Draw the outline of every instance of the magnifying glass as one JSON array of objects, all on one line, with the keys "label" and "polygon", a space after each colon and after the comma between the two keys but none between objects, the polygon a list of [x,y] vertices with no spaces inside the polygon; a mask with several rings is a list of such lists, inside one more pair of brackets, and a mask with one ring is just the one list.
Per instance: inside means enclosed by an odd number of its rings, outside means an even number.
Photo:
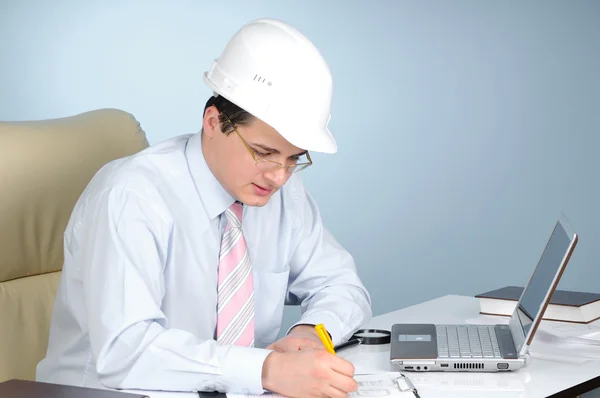
[{"label": "magnifying glass", "polygon": [[339,345],[334,348],[336,352],[341,349],[347,348],[356,345],[360,344],[369,345],[374,345],[385,344],[390,343],[391,337],[390,331],[378,329],[361,329],[356,331],[348,341]]}]

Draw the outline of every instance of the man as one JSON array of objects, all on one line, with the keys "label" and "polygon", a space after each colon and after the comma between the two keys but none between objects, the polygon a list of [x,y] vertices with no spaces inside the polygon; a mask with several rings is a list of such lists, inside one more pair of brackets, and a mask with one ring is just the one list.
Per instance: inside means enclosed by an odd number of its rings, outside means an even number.
[{"label": "man", "polygon": [[[352,364],[325,351],[313,327],[322,322],[336,344],[346,339],[371,316],[370,297],[357,276],[352,258],[323,227],[318,209],[296,173],[312,164],[308,150],[335,153],[336,144],[328,129],[332,83],[328,67],[310,41],[290,26],[275,20],[258,20],[245,25],[231,40],[204,79],[215,94],[205,105],[202,133],[173,138],[130,157],[110,162],[98,172],[77,202],[65,233],[65,263],[54,309],[47,357],[38,364],[38,380],[93,387],[178,391],[217,391],[259,393],[269,390],[293,397],[320,396],[341,397],[357,388]],[[284,303],[302,305],[302,319],[278,342]]]}]

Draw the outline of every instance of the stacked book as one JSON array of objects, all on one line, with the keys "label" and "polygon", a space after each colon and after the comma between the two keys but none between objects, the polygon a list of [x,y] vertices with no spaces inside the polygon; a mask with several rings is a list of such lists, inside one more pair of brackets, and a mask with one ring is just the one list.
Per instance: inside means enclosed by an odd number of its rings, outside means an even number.
[{"label": "stacked book", "polygon": [[[552,296],[549,304],[542,319],[549,320],[587,324],[600,319],[600,294],[561,290],[556,290]],[[475,297],[479,299],[480,307],[480,313],[488,315],[511,316],[520,298],[524,287],[510,286],[505,287],[476,295]]]}]

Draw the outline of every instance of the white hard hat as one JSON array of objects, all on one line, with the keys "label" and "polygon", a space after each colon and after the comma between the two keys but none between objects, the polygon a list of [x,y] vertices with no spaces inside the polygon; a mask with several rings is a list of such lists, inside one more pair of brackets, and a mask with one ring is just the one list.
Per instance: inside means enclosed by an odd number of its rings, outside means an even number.
[{"label": "white hard hat", "polygon": [[330,153],[338,152],[336,142],[328,127],[331,111],[332,89],[332,77],[328,66],[318,50],[302,33],[286,23],[272,19],[259,19],[246,24],[233,36],[218,59],[214,61],[209,71],[204,74],[204,81],[212,90],[276,129],[290,143],[302,149],[319,152]]}]

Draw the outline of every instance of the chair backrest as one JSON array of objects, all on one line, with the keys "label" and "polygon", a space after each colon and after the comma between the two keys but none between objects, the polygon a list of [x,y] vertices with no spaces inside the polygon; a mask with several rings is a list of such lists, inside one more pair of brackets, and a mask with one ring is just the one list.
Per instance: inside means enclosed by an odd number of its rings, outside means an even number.
[{"label": "chair backrest", "polygon": [[101,109],[65,118],[22,122],[0,122],[0,382],[14,378],[34,380],[37,363],[46,355],[51,314],[63,260],[63,233],[77,199],[98,169],[111,160],[133,154],[149,146],[146,136],[133,116],[125,112],[112,109]]}]

